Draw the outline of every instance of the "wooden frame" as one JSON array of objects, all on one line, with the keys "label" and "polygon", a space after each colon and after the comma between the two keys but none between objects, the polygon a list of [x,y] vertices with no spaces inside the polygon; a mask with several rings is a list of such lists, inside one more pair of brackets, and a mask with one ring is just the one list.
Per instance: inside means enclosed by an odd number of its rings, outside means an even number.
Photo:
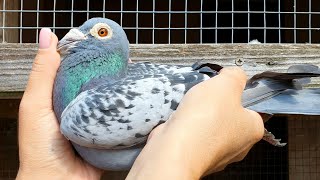
[{"label": "wooden frame", "polygon": [[[225,66],[242,66],[249,76],[267,70],[284,72],[291,64],[309,63],[320,66],[320,45],[311,45],[307,44],[303,45],[281,44],[237,44],[197,45],[193,44],[181,45],[131,45],[131,59],[134,61],[149,61],[154,63],[175,64],[183,64],[187,65],[199,61],[215,63]],[[32,66],[32,62],[37,52],[37,44],[0,44],[0,100],[2,99],[0,107],[5,107],[0,110],[0,116],[7,118],[13,119],[17,118],[18,105],[26,84]],[[309,131],[320,127],[319,116],[288,116],[289,127],[288,132],[290,137],[288,145],[289,149],[289,178],[294,180],[294,177],[301,177],[305,175],[296,164],[306,161],[311,162],[314,158],[313,156],[296,159],[297,154],[301,152],[300,147],[304,147],[304,152],[316,154],[318,150],[314,150],[319,144],[319,139],[312,138],[314,134]],[[127,172],[108,172],[105,177],[107,179],[124,179]],[[320,79],[315,78],[309,86],[310,88],[315,87],[320,87]],[[317,164],[309,164],[304,165],[305,169],[319,168]],[[309,137],[307,141],[301,140],[302,136]],[[309,173],[307,176],[317,176],[318,174]],[[308,121],[301,126],[302,121]],[[14,153],[10,158],[16,157]],[[10,142],[15,136],[10,137]],[[311,147],[310,144],[315,145]]]},{"label": "wooden frame", "polygon": [[[216,63],[225,66],[241,66],[247,73],[250,76],[256,73],[268,70],[273,71],[284,71],[292,64],[310,63],[320,66],[320,45],[297,45],[269,44],[265,45],[259,44],[234,44],[202,45],[189,44],[185,45],[131,45],[131,59],[134,61],[148,61],[156,63],[173,64],[191,64],[198,61]],[[0,98],[20,98],[25,87],[32,64],[37,51],[37,44],[0,44]],[[309,86],[312,87],[320,87],[320,80],[315,78]]]}]

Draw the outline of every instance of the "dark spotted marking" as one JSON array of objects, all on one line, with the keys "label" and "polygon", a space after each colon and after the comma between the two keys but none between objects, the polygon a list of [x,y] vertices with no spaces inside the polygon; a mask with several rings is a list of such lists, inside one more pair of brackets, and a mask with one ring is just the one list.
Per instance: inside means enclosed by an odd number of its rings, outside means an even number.
[{"label": "dark spotted marking", "polygon": [[79,137],[84,138],[84,136],[80,134],[76,133],[74,133],[75,135]]},{"label": "dark spotted marking", "polygon": [[81,119],[79,115],[76,115],[76,123],[74,123],[78,125],[82,124],[82,123]]},{"label": "dark spotted marking", "polygon": [[97,115],[93,112],[92,112],[90,117],[94,119],[97,119]]},{"label": "dark spotted marking", "polygon": [[154,128],[161,124],[165,122],[164,120],[160,120]]},{"label": "dark spotted marking", "polygon": [[146,136],[139,133],[136,133],[135,136],[137,138],[141,138]]},{"label": "dark spotted marking", "polygon": [[86,105],[90,108],[96,107],[95,106],[95,105],[90,98],[90,101],[86,101]]},{"label": "dark spotted marking", "polygon": [[124,128],[120,127],[119,130],[122,130]]},{"label": "dark spotted marking", "polygon": [[86,110],[85,112],[82,108],[80,113],[82,114],[86,114]]},{"label": "dark spotted marking", "polygon": [[154,77],[156,78],[160,78],[164,76],[160,74],[159,74],[155,74]]},{"label": "dark spotted marking", "polygon": [[143,76],[145,77],[143,78],[152,78],[154,76],[152,75],[147,74]]},{"label": "dark spotted marking", "polygon": [[150,105],[151,110],[153,107],[153,105]]},{"label": "dark spotted marking", "polygon": [[177,106],[178,108],[178,103],[174,100],[172,100],[171,103],[170,109],[175,110],[176,110]]},{"label": "dark spotted marking", "polygon": [[95,94],[94,96],[93,94],[93,99],[96,100],[104,97],[104,96],[99,94]]},{"label": "dark spotted marking", "polygon": [[127,126],[127,130],[132,130],[133,129],[132,126]]},{"label": "dark spotted marking", "polygon": [[105,119],[102,117],[98,119],[98,123],[107,127],[111,125],[110,124],[106,123]]},{"label": "dark spotted marking", "polygon": [[92,144],[95,144],[95,140],[96,139],[92,138]]},{"label": "dark spotted marking", "polygon": [[113,109],[117,109],[117,106],[114,104],[110,104],[108,107],[109,110]]},{"label": "dark spotted marking", "polygon": [[116,121],[116,120],[113,116],[110,121]]},{"label": "dark spotted marking", "polygon": [[111,112],[109,110],[101,109],[100,110],[101,112],[107,116],[112,116]]},{"label": "dark spotted marking", "polygon": [[71,129],[74,131],[79,133],[79,130],[73,126],[71,126]]},{"label": "dark spotted marking", "polygon": [[121,119],[117,121],[120,123],[130,123],[132,121],[126,120]]},{"label": "dark spotted marking", "polygon": [[129,111],[128,115],[132,115],[134,113],[130,112]]},{"label": "dark spotted marking", "polygon": [[89,118],[87,116],[81,115],[81,118],[83,122],[88,123],[89,123]]},{"label": "dark spotted marking", "polygon": [[170,103],[169,102],[169,100],[167,99],[166,98],[164,104]]},{"label": "dark spotted marking", "polygon": [[128,91],[127,94],[131,96],[140,96],[142,94],[132,91]]},{"label": "dark spotted marking", "polygon": [[109,111],[112,113],[114,113],[117,114],[121,112],[117,109],[111,109]]},{"label": "dark spotted marking", "polygon": [[115,92],[120,94],[124,94],[124,91],[121,89],[116,89]]},{"label": "dark spotted marking", "polygon": [[96,107],[99,109],[106,109],[106,108],[102,102],[99,102],[98,106]]},{"label": "dark spotted marking", "polygon": [[178,91],[180,90],[176,87],[173,87],[173,91]]},{"label": "dark spotted marking", "polygon": [[151,91],[152,94],[158,94],[160,91],[161,90],[157,88],[153,88]]},{"label": "dark spotted marking", "polygon": [[149,119],[145,119],[145,122],[149,122],[151,120]]},{"label": "dark spotted marking", "polygon": [[84,128],[83,127],[83,131],[84,131],[89,134],[91,134],[91,133],[88,129]]},{"label": "dark spotted marking", "polygon": [[130,109],[134,107],[134,105],[130,104],[129,106],[125,107],[125,109]]},{"label": "dark spotted marking", "polygon": [[134,97],[132,96],[126,95],[126,99],[130,100],[134,100]]},{"label": "dark spotted marking", "polygon": [[124,108],[125,106],[124,102],[120,99],[117,99],[115,102],[116,106],[119,107]]},{"label": "dark spotted marking", "polygon": [[83,104],[79,104],[80,109],[83,109],[84,108]]},{"label": "dark spotted marking", "polygon": [[161,115],[161,119],[165,118],[163,117],[165,116]]},{"label": "dark spotted marking", "polygon": [[169,93],[170,92],[166,91],[164,93],[165,96],[169,95]]}]

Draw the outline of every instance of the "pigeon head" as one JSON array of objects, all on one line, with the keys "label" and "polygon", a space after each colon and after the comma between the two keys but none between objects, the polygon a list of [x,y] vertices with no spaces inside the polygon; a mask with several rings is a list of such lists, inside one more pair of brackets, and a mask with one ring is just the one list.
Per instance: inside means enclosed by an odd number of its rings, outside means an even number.
[{"label": "pigeon head", "polygon": [[103,76],[119,77],[126,73],[129,57],[129,43],[126,34],[120,25],[110,19],[102,18],[93,18],[88,20],[82,25],[80,27],[71,29],[59,42],[57,48],[61,56],[61,63],[57,73],[55,86],[58,96],[64,107],[66,105],[79,93],[85,88],[92,87],[97,82],[102,82],[98,80]]},{"label": "pigeon head", "polygon": [[[125,57],[129,57],[129,43],[126,35],[124,31],[120,25],[113,21],[109,19],[103,18],[93,18],[88,20],[82,25],[78,28],[73,28],[59,41],[58,46],[58,50],[63,57],[78,53],[83,54],[83,53],[88,54],[92,53],[97,54],[98,51],[101,55],[106,54],[121,53]],[[126,62],[129,59],[125,59]]]}]

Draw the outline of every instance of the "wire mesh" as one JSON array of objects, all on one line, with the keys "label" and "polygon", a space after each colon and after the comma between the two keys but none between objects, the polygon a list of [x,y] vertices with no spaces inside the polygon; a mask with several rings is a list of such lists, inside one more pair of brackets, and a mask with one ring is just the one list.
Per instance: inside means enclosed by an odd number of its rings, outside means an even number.
[{"label": "wire mesh", "polygon": [[[115,20],[124,28],[131,43],[139,44],[144,43],[150,44],[197,43],[247,43],[255,39],[262,43],[318,43],[320,38],[320,1],[314,0],[203,0],[123,0],[116,1],[104,0],[0,0],[0,42],[21,43],[37,43],[40,29],[44,27],[50,27],[61,38],[71,28],[80,26],[86,20],[93,17],[105,17]],[[277,149],[263,142],[259,143],[242,163],[234,164],[221,173],[206,179],[314,179],[320,176],[320,142],[312,143],[299,136],[299,131],[311,132],[311,128],[297,126],[299,120],[287,122],[287,120],[279,121],[270,121],[270,130],[286,141],[286,134],[289,130],[289,146],[282,149]],[[2,123],[0,131],[1,139],[9,139],[4,144],[2,152],[13,152],[10,159],[3,155],[0,159],[0,177],[14,177],[17,170],[18,162],[16,145],[9,144],[17,133],[8,132],[8,123]],[[307,123],[315,123],[317,120],[311,120]],[[311,127],[319,127],[319,122]],[[2,120],[0,122],[10,122]],[[8,147],[13,149],[3,149]]]},{"label": "wire mesh", "polygon": [[87,19],[98,16],[110,18],[118,22],[125,30],[131,43],[143,43],[154,44],[163,43],[167,44],[176,43],[247,43],[255,39],[262,43],[318,43],[320,38],[320,2],[315,0],[300,1],[296,0],[236,0],[148,0],[122,0],[118,1],[102,0],[76,0],[0,0],[0,38],[1,42],[9,42],[32,43],[37,42],[39,34],[39,29],[43,27],[50,27],[61,38],[69,28],[77,27]]}]

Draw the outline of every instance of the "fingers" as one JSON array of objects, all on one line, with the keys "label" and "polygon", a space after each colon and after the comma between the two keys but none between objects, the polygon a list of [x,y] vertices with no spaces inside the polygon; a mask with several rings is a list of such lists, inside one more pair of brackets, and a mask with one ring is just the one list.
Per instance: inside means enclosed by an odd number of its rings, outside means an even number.
[{"label": "fingers", "polygon": [[247,111],[248,118],[253,125],[252,131],[253,143],[255,143],[259,141],[263,138],[264,132],[264,123],[262,118],[257,112],[247,109],[244,110]]},{"label": "fingers", "polygon": [[[241,68],[237,67],[229,67],[227,68],[223,68],[218,75],[202,83],[203,89],[202,87],[203,92],[205,90],[208,92],[215,92],[215,95],[219,94],[218,98],[221,98],[225,100],[230,99],[232,99],[232,101],[225,101],[240,107],[242,107],[241,101],[242,99],[242,94],[246,85],[247,77],[245,73]],[[215,100],[217,100],[217,97],[214,97]]]},{"label": "fingers", "polygon": [[40,99],[51,105],[50,101],[52,96],[52,92],[54,81],[56,74],[58,68],[60,64],[60,56],[56,50],[58,39],[55,34],[53,34],[50,29],[44,28],[40,31],[39,42],[39,49],[33,64],[31,73],[30,74],[28,83],[25,91],[24,98],[31,99],[32,101]]},{"label": "fingers", "polygon": [[238,93],[237,96],[241,97],[246,84],[247,78],[246,74],[245,73],[241,68],[237,67],[227,67],[229,68],[224,68],[222,69],[217,77],[218,78],[220,78],[223,82],[228,83],[229,88],[231,88],[236,92]]}]

